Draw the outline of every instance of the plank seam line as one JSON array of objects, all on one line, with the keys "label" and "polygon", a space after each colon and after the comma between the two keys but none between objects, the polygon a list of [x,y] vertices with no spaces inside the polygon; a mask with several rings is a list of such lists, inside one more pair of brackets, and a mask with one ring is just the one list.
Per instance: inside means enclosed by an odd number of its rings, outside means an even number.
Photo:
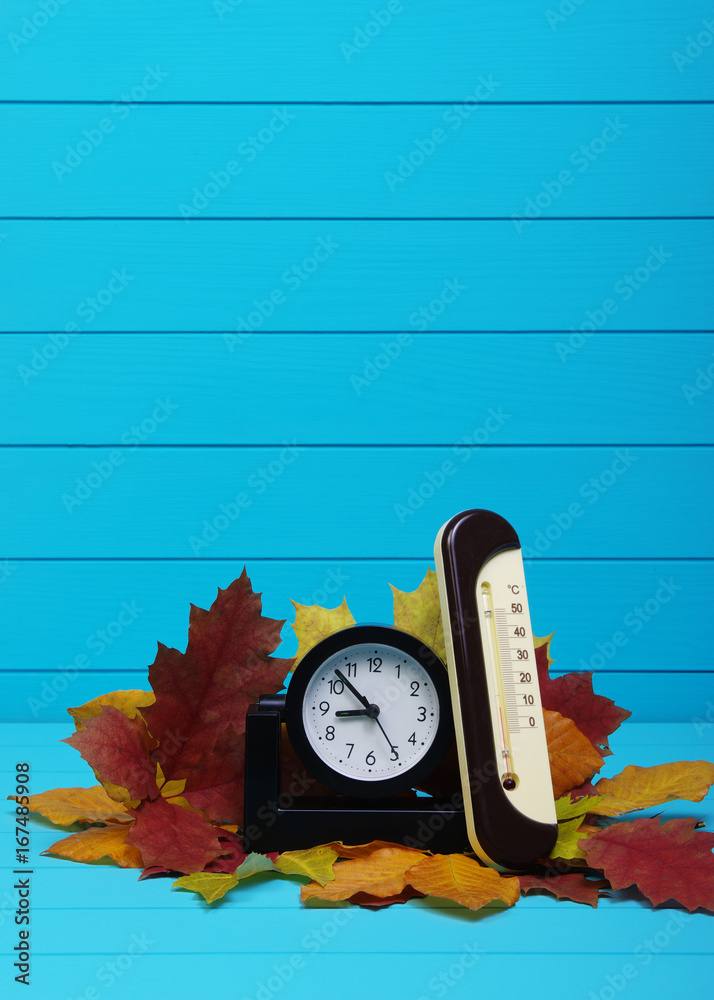
[{"label": "plank seam line", "polygon": [[[240,562],[244,561],[257,562],[327,562],[331,561],[380,563],[389,562],[421,562],[433,563],[433,553],[428,555],[416,556],[340,556],[336,555],[314,556],[262,556],[240,555],[219,557],[123,556],[10,556],[2,557],[8,562],[182,562],[195,564],[213,562]],[[708,563],[714,561],[714,557],[676,555],[678,556],[591,556],[553,557],[537,556],[530,558],[529,562],[556,563],[561,562],[626,562],[630,563],[645,562],[699,562]]]},{"label": "plank seam line", "polygon": [[[81,331],[81,339],[96,336],[200,336],[234,334],[235,330],[113,330],[100,331]],[[474,336],[524,334],[535,336],[550,334],[567,335],[573,331],[552,329],[534,330],[515,329],[511,330],[471,330],[433,329],[428,331],[409,331],[411,336],[426,337],[443,334],[465,336]],[[336,335],[357,336],[378,336],[394,334],[399,330],[359,330],[257,330],[252,332],[254,337],[271,336],[301,336],[305,335],[328,336]],[[598,332],[598,340],[610,335],[623,334],[645,336],[653,334],[663,335],[692,334],[714,334],[714,329],[671,329],[643,330],[631,329],[610,329]],[[0,336],[46,336],[50,333],[64,333],[60,330],[16,330],[14,331],[0,331]]]},{"label": "plank seam line", "polygon": [[[291,106],[438,106],[464,105],[463,98],[449,100],[419,101],[390,101],[368,100],[357,101],[321,100],[284,100],[280,99],[244,101],[236,100],[145,100],[140,102],[142,106],[267,106],[276,104]],[[594,99],[590,100],[489,100],[480,104],[480,108],[503,106],[597,106],[622,105],[645,106],[658,105],[693,106],[714,104],[714,99]],[[0,105],[125,105],[136,106],[136,101],[109,99],[0,99]]]},{"label": "plank seam line", "polygon": [[[201,216],[190,219],[191,223],[210,223],[254,221],[284,222],[288,221],[371,222],[502,222],[525,221],[539,223],[557,222],[604,221],[713,221],[714,215],[628,216],[542,216],[536,219],[514,216],[287,216],[273,215],[268,216]],[[118,222],[153,221],[185,223],[187,219],[182,216],[133,216],[129,215],[115,216],[8,216],[0,216],[0,221],[85,222]]]}]

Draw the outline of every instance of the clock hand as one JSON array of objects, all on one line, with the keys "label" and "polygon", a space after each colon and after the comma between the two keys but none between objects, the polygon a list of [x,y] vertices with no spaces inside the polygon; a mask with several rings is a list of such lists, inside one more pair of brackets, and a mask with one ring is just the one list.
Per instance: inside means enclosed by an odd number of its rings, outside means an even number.
[{"label": "clock hand", "polygon": [[370,709],[370,702],[362,695],[361,695],[346,677],[342,673],[338,668],[335,671],[336,676],[340,679],[359,701],[363,704],[366,709]]},{"label": "clock hand", "polygon": [[[364,713],[360,711],[356,714],[363,714],[375,720],[387,740],[391,750],[396,753],[397,752],[378,718],[379,710],[378,706],[370,704],[370,702],[356,690],[349,680],[345,677],[339,669],[335,669],[335,673],[338,677],[365,707]],[[336,715],[343,715],[340,711]]]},{"label": "clock hand", "polygon": [[369,716],[369,709],[365,709],[345,710],[340,710],[335,713],[337,717]]}]

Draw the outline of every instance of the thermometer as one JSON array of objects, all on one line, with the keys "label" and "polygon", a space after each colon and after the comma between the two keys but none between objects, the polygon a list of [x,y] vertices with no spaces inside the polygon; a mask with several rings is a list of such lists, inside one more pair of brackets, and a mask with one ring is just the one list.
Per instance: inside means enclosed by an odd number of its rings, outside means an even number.
[{"label": "thermometer", "polygon": [[487,510],[468,510],[455,515],[439,531],[435,545],[435,557],[468,838],[473,850],[484,863],[503,870],[518,871],[532,867],[534,862],[549,855],[557,840],[557,824],[523,566],[518,536],[507,520]]}]

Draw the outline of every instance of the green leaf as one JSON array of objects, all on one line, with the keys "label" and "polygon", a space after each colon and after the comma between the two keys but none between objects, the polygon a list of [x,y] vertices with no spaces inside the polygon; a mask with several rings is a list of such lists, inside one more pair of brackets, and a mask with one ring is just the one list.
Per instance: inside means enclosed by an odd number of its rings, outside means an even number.
[{"label": "green leaf", "polygon": [[597,812],[597,807],[607,796],[585,796],[571,803],[569,792],[555,801],[557,820],[566,820],[578,817],[582,817],[589,812]]}]

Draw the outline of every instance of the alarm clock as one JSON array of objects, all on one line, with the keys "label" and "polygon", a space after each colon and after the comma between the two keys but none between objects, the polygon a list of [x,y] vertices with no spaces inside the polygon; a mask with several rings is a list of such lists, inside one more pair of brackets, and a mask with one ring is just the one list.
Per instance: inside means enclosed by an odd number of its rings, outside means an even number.
[{"label": "alarm clock", "polygon": [[314,646],[300,661],[288,686],[285,708],[285,720],[290,744],[307,769],[329,787],[344,794],[369,797],[401,793],[418,785],[442,760],[454,736],[450,693],[446,667],[433,651],[412,635],[400,629],[376,624],[360,624],[335,632]]}]

